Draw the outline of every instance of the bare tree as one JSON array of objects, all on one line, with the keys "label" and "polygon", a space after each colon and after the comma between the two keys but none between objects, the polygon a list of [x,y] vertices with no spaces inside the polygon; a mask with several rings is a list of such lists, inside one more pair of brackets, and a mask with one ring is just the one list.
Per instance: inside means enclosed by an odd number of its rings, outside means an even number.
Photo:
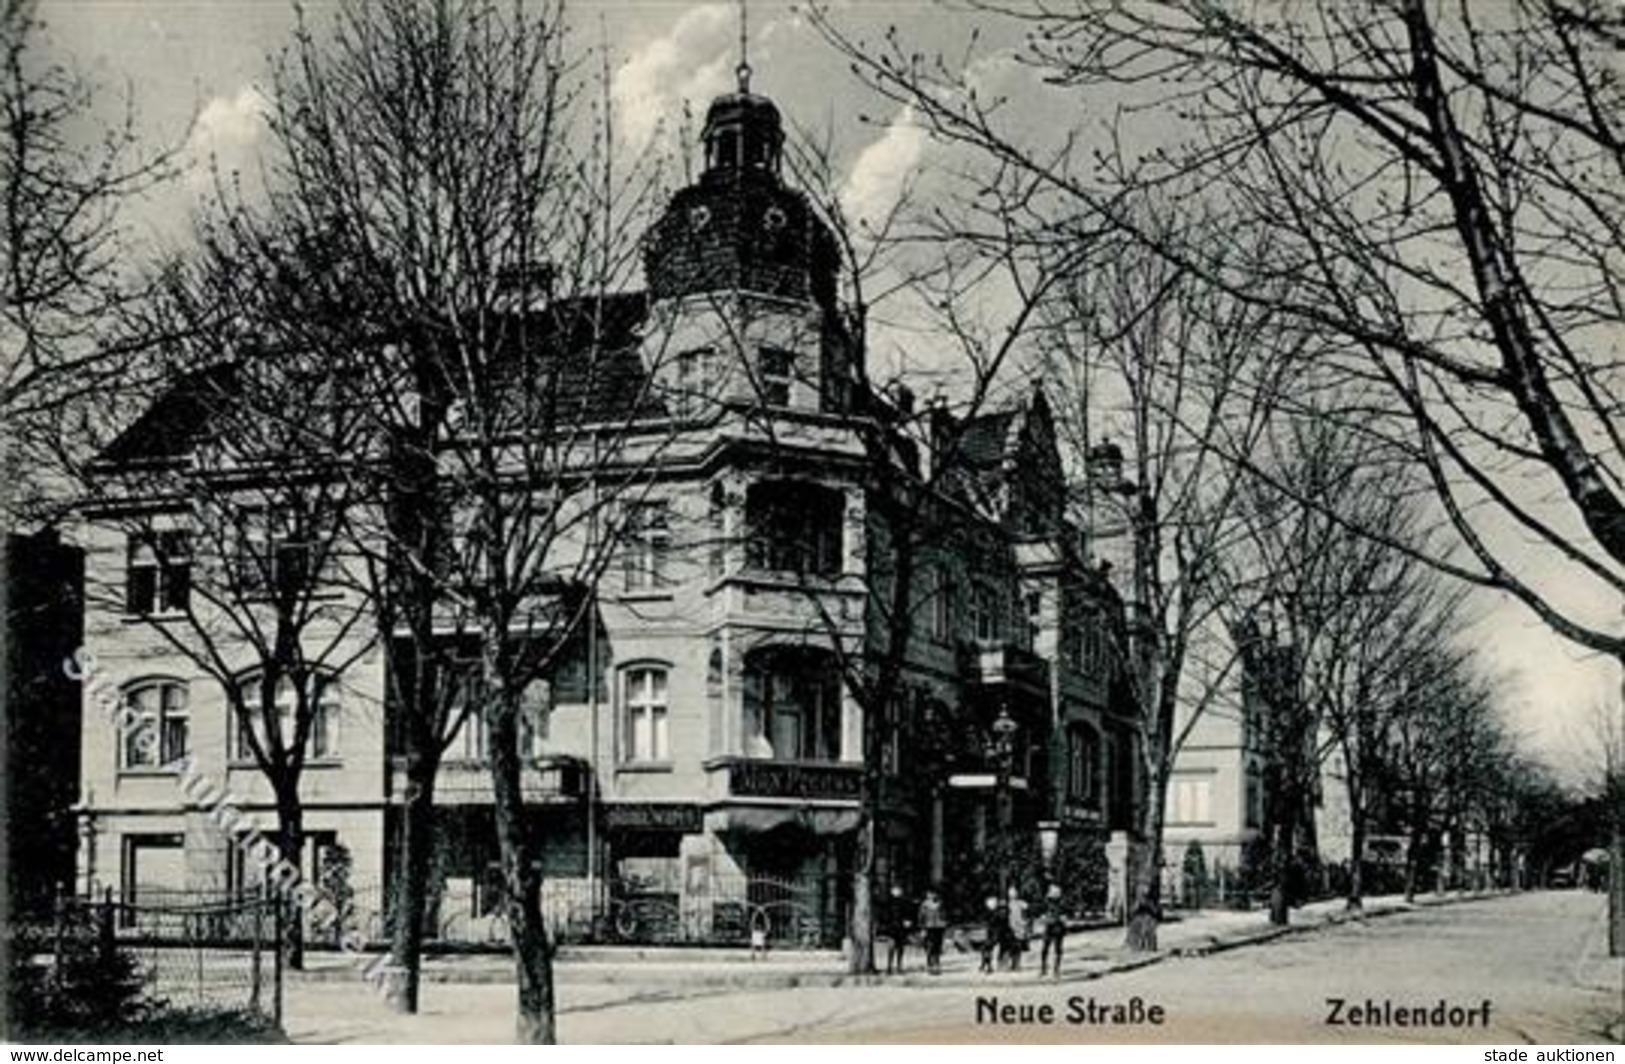
[{"label": "bare tree", "polygon": [[1416,656],[1456,635],[1464,588],[1447,594],[1437,573],[1386,543],[1397,540],[1421,547],[1429,538],[1421,516],[1422,487],[1403,460],[1374,450],[1365,439],[1314,413],[1315,406],[1343,401],[1334,382],[1294,403],[1291,412],[1279,412],[1254,453],[1242,462],[1251,474],[1241,515],[1246,531],[1223,562],[1226,571],[1273,573],[1269,582],[1241,579],[1229,605],[1233,627],[1251,629],[1255,693],[1264,699],[1266,731],[1271,740],[1265,789],[1273,866],[1272,920],[1286,922],[1292,861],[1313,850],[1313,798],[1326,759],[1335,753],[1348,804],[1351,843],[1350,908],[1360,908],[1372,762],[1385,752],[1401,692],[1398,680]]},{"label": "bare tree", "polygon": [[[1108,239],[1094,245],[1075,272],[1053,324],[1051,374],[1067,386],[1067,405],[1088,474],[1086,488],[1097,551],[1115,552],[1126,566],[1130,621],[1123,656],[1133,681],[1140,719],[1130,864],[1128,945],[1154,950],[1160,911],[1160,862],[1167,783],[1180,747],[1234,673],[1239,642],[1223,633],[1225,607],[1243,591],[1242,580],[1224,571],[1223,561],[1245,533],[1248,471],[1228,456],[1252,451],[1267,427],[1302,339],[1283,329],[1269,310],[1202,285],[1166,259]],[[1248,575],[1254,602],[1281,576],[1267,567]],[[1211,220],[1181,227],[1190,239],[1218,239]],[[1127,448],[1092,437],[1119,433]]]},{"label": "bare tree", "polygon": [[[219,688],[231,722],[226,761],[253,764],[269,783],[278,824],[277,841],[285,869],[302,869],[305,842],[302,782],[307,764],[338,756],[339,714],[366,712],[354,694],[344,695],[345,671],[374,648],[376,637],[366,600],[342,571],[350,563],[346,515],[359,504],[357,479],[338,463],[364,442],[353,399],[325,363],[271,330],[268,304],[281,303],[308,273],[253,287],[229,264],[203,256],[195,267],[172,269],[159,317],[170,321],[170,335],[186,339],[168,347],[169,382],[158,401],[109,445],[87,472],[90,493],[80,501],[100,551],[125,557],[96,568],[113,578],[88,588],[90,601],[106,612],[137,619]],[[126,736],[120,756],[130,765],[190,764],[195,752],[156,715]],[[218,809],[244,800],[212,785],[186,780],[190,799]],[[301,967],[303,918],[289,923],[290,964]],[[216,821],[221,832],[243,835],[246,825]],[[297,420],[287,416],[292,402],[301,404]],[[296,883],[269,883],[286,892]]]},{"label": "bare tree", "polygon": [[0,444],[6,463],[4,508],[47,506],[46,518],[67,493],[51,479],[84,463],[107,438],[107,409],[150,364],[143,358],[152,338],[135,324],[141,296],[119,215],[126,202],[164,179],[170,171],[167,153],[146,154],[138,147],[133,108],[127,103],[121,119],[105,125],[98,120],[98,86],[51,51],[33,0],[6,0],[0,11],[0,133],[0,269],[4,275],[0,306]]},{"label": "bare tree", "polygon": [[[1604,2],[1531,0],[1489,11],[1408,2],[1357,11],[1332,2],[1295,7],[1286,17],[1178,2],[1084,10],[1046,3],[978,5],[1028,31],[1025,57],[1058,92],[1102,100],[1120,116],[1092,161],[1081,129],[1057,150],[1037,147],[1008,121],[1003,99],[979,95],[966,68],[922,58],[900,39],[864,51],[822,23],[869,84],[912,107],[940,136],[985,158],[992,178],[1022,184],[1061,227],[1075,219],[1108,220],[1146,247],[1239,300],[1258,303],[1330,339],[1347,378],[1381,385],[1382,404],[1343,411],[1344,418],[1400,449],[1424,470],[1465,554],[1429,552],[1426,559],[1456,576],[1517,597],[1561,635],[1613,656],[1625,649],[1606,608],[1602,620],[1562,603],[1536,579],[1529,557],[1550,557],[1605,600],[1625,590],[1619,359],[1621,214],[1620,85],[1611,68],[1625,25]],[[1238,227],[1257,226],[1270,234],[1271,261],[1235,260],[1216,247],[1170,242],[1135,216],[1136,197],[1197,187],[1222,200]],[[1148,146],[1127,127],[1144,113],[1183,116],[1173,143]],[[1299,281],[1290,295],[1259,289],[1259,279],[1285,276]]]},{"label": "bare tree", "polygon": [[[855,632],[820,587],[803,582],[804,593],[817,612],[816,632],[834,648],[845,688],[863,710],[863,779],[853,876],[850,969],[855,973],[875,972],[877,852],[888,796],[908,786],[887,754],[909,735],[938,734],[950,747],[933,753],[984,759],[988,725],[960,706],[953,720],[918,720],[918,700],[910,697],[918,663],[929,658],[928,618],[949,612],[948,558],[965,555],[976,543],[1017,530],[1060,544],[1064,538],[1062,473],[1059,468],[1024,469],[1014,476],[1030,478],[1029,491],[982,492],[970,438],[1008,405],[1010,389],[1021,390],[1023,350],[1031,345],[1044,308],[1067,271],[1046,250],[1010,239],[998,206],[985,202],[956,217],[923,208],[906,186],[878,218],[855,219],[842,203],[830,139],[803,135],[795,148],[794,171],[832,235],[841,262],[844,303],[835,325],[851,348],[853,402],[847,421],[863,451],[867,553],[860,590],[866,622]],[[876,324],[888,318],[907,320],[909,331],[929,339],[931,365],[915,367],[922,378],[940,382],[930,402],[919,402],[900,376],[887,377],[878,365],[886,355]],[[1049,722],[1030,721],[1020,734],[1023,745],[1044,742]],[[1014,567],[998,573],[1013,589],[1018,581]],[[995,567],[996,549],[978,554]]]},{"label": "bare tree", "polygon": [[302,25],[273,78],[269,119],[274,143],[267,205],[232,212],[230,251],[265,277],[284,269],[266,249],[293,247],[318,278],[307,305],[284,308],[292,319],[319,323],[302,334],[358,395],[367,440],[349,474],[367,483],[367,505],[352,511],[353,541],[380,630],[408,666],[393,677],[407,800],[399,846],[391,1001],[414,1010],[434,821],[434,788],[442,757],[461,727],[481,728],[501,863],[502,895],[517,973],[517,1037],[526,1043],[555,1040],[551,941],[541,916],[537,841],[523,819],[526,733],[546,723],[532,696],[552,675],[575,634],[594,622],[592,589],[618,538],[607,507],[638,489],[669,428],[641,426],[662,412],[635,344],[641,299],[615,294],[636,263],[625,234],[647,206],[652,183],[642,169],[618,175],[609,164],[610,115],[593,111],[580,63],[572,56],[562,5],[507,9],[493,0],[443,0],[434,4],[361,0],[341,6],[323,38]]}]

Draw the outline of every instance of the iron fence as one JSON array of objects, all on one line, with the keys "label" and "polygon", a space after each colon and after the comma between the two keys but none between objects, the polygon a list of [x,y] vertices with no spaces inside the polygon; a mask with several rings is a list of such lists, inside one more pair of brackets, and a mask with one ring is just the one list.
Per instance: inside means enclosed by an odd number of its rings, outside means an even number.
[{"label": "iron fence", "polygon": [[111,972],[135,982],[147,1003],[171,1008],[253,1012],[280,1022],[282,995],[281,951],[275,947],[283,933],[282,905],[277,898],[219,898],[179,891],[157,899],[149,889],[139,901],[119,899],[109,888],[98,898],[58,896],[52,913],[16,919],[9,928],[13,949],[41,973],[47,993],[66,993],[68,979],[106,979]]},{"label": "iron fence", "polygon": [[[831,883],[760,877],[714,877],[707,883],[679,891],[573,879],[544,879],[541,900],[542,917],[552,939],[562,944],[693,945],[812,949],[838,946],[843,932],[836,892]],[[432,892],[424,929],[429,949],[505,949],[509,943],[508,920],[499,889],[488,889],[453,899],[442,892]],[[307,944],[319,947],[342,932],[337,922],[373,948],[387,944],[393,925],[393,902],[388,891],[376,885],[354,891],[349,911],[308,932]]]}]

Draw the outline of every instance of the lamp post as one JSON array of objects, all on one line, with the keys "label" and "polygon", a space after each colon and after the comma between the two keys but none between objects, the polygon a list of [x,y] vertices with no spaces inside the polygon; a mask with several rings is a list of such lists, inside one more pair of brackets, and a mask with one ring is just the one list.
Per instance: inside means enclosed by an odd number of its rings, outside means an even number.
[{"label": "lamp post", "polygon": [[1011,779],[1013,767],[1014,737],[1018,725],[1009,715],[1007,707],[1001,705],[998,716],[992,724],[993,740],[991,751],[994,757],[996,770],[995,785],[996,811],[1002,860],[999,865],[999,895],[1001,899],[1005,896],[1009,883],[1011,824]]}]

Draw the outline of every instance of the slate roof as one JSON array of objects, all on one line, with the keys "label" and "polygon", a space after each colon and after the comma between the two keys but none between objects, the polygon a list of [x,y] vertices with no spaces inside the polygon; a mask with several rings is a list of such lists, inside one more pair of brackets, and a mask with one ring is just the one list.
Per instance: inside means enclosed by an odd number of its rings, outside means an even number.
[{"label": "slate roof", "polygon": [[[525,365],[537,365],[553,351],[566,351],[567,361],[556,379],[557,423],[620,423],[666,416],[666,406],[651,387],[639,350],[639,330],[647,314],[648,300],[643,292],[558,300],[531,313],[526,344],[536,349],[532,359],[514,358],[507,364],[522,375]],[[181,376],[100,454],[101,463],[118,466],[183,458],[211,432],[211,422],[224,415],[238,391],[241,375],[237,365],[227,362]]]}]

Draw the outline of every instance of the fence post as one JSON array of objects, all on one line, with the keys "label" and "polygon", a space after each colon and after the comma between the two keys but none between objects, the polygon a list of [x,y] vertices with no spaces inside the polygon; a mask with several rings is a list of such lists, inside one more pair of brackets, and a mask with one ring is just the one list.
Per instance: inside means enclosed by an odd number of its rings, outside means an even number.
[{"label": "fence post", "polygon": [[280,1028],[283,1018],[283,997],[284,963],[283,953],[285,946],[284,925],[283,896],[278,892],[273,894],[272,900],[274,929],[272,1015],[273,1022]]},{"label": "fence post", "polygon": [[111,963],[115,950],[115,919],[111,886],[104,886],[103,897],[98,909],[98,951],[100,960],[104,965]]},{"label": "fence post", "polygon": [[262,1012],[261,988],[261,954],[263,935],[264,888],[262,884],[253,905],[253,943],[251,955],[251,1008],[257,1013]]},{"label": "fence post", "polygon": [[59,880],[55,885],[53,909],[53,940],[52,953],[53,961],[51,983],[53,1008],[58,1004],[63,988],[64,964],[64,940],[67,903],[64,884]]}]

